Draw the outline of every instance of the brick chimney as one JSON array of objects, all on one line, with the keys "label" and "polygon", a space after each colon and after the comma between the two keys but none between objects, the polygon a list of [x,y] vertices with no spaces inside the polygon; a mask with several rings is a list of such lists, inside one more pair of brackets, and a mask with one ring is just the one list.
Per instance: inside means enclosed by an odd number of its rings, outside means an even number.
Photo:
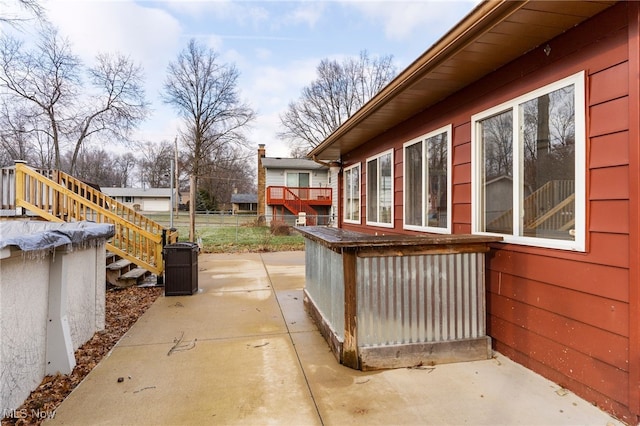
[{"label": "brick chimney", "polygon": [[266,177],[265,170],[262,164],[262,158],[264,158],[266,153],[264,144],[259,144],[258,149],[257,176],[258,182],[257,186],[258,202],[257,211],[258,217],[265,215],[266,203],[265,196],[266,198],[266,190],[265,183]]}]

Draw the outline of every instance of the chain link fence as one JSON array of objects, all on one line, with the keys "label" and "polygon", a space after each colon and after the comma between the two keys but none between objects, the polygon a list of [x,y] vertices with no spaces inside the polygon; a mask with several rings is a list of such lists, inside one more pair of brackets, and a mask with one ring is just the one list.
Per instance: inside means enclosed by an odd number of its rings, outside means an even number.
[{"label": "chain link fence", "polygon": [[[196,213],[196,239],[199,245],[210,245],[222,242],[241,244],[259,243],[265,245],[273,242],[273,236],[270,232],[270,225],[274,218],[270,215],[266,215],[260,218],[255,214],[232,214],[227,211],[201,211]],[[170,213],[142,213],[169,229],[173,222],[173,227],[179,231],[179,240],[184,241],[189,240],[189,212],[180,211],[171,218]],[[306,225],[331,226],[335,223],[335,217],[327,215],[307,216]],[[297,226],[296,220],[298,216],[291,215],[279,216],[274,219],[279,223],[283,222],[291,227]],[[294,230],[291,234],[297,234]]]}]

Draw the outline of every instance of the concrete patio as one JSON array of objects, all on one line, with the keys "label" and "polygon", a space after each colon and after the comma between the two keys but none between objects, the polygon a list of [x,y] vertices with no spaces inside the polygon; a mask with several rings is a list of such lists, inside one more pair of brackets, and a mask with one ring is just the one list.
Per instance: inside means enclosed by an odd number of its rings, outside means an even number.
[{"label": "concrete patio", "polygon": [[203,254],[199,256],[199,292],[192,296],[160,297],[102,361],[59,407],[49,424],[122,424],[151,425],[169,424],[320,425],[368,424],[437,425],[620,425],[618,421],[582,399],[498,354],[491,360],[364,373],[346,368],[337,363],[325,342],[303,309],[304,252],[277,253]]}]

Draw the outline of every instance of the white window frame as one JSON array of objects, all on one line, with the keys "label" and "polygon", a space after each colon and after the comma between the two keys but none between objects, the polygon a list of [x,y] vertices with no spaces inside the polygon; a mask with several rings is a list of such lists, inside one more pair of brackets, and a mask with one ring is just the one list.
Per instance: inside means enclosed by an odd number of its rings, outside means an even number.
[{"label": "white window frame", "polygon": [[[472,116],[471,120],[472,128],[471,143],[472,157],[472,233],[477,234],[502,236],[504,242],[522,245],[585,252],[586,230],[586,130],[585,117],[586,111],[585,92],[585,71],[577,73],[520,96]],[[513,215],[513,235],[484,232],[479,229],[482,222],[483,206],[479,196],[483,194],[482,181],[482,153],[480,143],[480,126],[479,122],[494,115],[511,110],[513,119],[513,172],[514,180],[522,174],[520,159],[522,148],[519,131],[520,125],[518,105],[570,85],[574,86],[575,124],[575,229],[574,240],[562,240],[533,237],[519,236],[520,230],[520,223],[518,215]],[[520,200],[522,196],[519,185],[514,184],[513,201],[513,212],[518,211]]]},{"label": "white window frame", "polygon": [[[450,124],[440,128],[406,142],[403,145],[403,157],[405,161],[403,165],[403,229],[410,230],[433,233],[450,234],[452,221],[452,175],[451,171],[452,167],[452,125]],[[447,220],[446,227],[434,227],[428,225],[427,206],[428,200],[425,200],[424,193],[422,194],[423,225],[417,225],[407,224],[406,193],[407,189],[406,148],[422,142],[423,161],[422,162],[422,183],[424,189],[428,184],[428,163],[426,155],[427,152],[425,143],[427,139],[444,133],[447,135],[447,163],[446,167],[447,171]]]},{"label": "white window frame", "polygon": [[[394,149],[389,149],[374,156],[367,158],[365,163],[366,171],[366,201],[365,205],[366,225],[388,228],[394,228],[394,212],[395,208],[394,201],[394,170],[395,166],[394,161]],[[378,160],[385,155],[390,155],[391,167],[390,186],[391,196],[390,219],[390,223],[374,221],[369,220],[369,195],[368,181],[369,179],[369,164],[371,161]],[[380,161],[377,162],[378,166],[377,175],[378,179],[377,192],[377,201],[380,202]],[[379,215],[379,203],[378,205],[378,217]]]},{"label": "white window frame", "polygon": [[[343,190],[344,194],[343,217],[343,222],[346,223],[357,224],[361,224],[362,210],[362,192],[361,194],[362,180],[361,163],[359,162],[348,167],[344,168],[343,175]],[[358,179],[359,184],[357,189],[359,198],[358,197],[359,203],[358,216],[357,220],[347,219],[347,208],[349,204],[347,178],[347,172],[351,172],[352,170],[358,168]]]}]

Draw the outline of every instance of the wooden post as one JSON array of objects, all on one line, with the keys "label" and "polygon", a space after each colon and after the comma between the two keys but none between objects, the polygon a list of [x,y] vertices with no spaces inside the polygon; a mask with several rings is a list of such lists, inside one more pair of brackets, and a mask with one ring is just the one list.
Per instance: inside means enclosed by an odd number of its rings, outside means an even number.
[{"label": "wooden post", "polygon": [[196,242],[195,226],[196,212],[196,208],[197,188],[196,190],[197,182],[196,175],[192,173],[190,176],[190,192],[189,219],[190,217],[189,226],[189,240],[192,242]]},{"label": "wooden post", "polygon": [[24,170],[26,167],[25,161],[19,160],[15,160],[15,195],[14,206],[16,211],[16,215],[20,216],[24,214],[24,204],[26,194],[25,193],[25,184],[26,174]]},{"label": "wooden post", "polygon": [[342,364],[353,369],[359,369],[359,360],[357,334],[357,317],[356,256],[355,251],[350,250],[348,251],[343,249],[342,253],[344,280],[344,340],[342,352]]}]

